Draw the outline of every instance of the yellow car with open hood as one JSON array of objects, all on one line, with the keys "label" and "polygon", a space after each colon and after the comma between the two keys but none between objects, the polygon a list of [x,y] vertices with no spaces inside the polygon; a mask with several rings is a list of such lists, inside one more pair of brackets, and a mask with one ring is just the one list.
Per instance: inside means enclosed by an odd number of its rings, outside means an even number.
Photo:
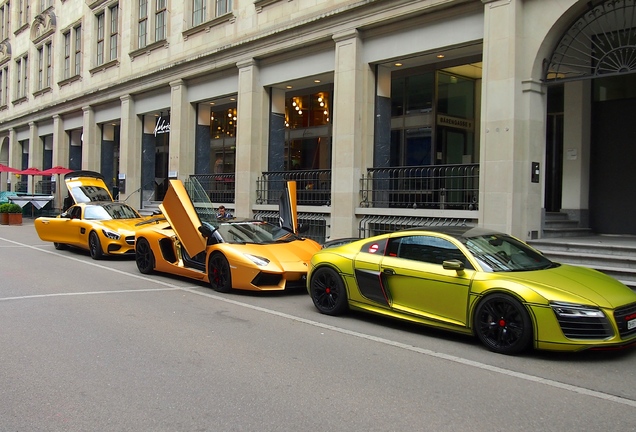
[{"label": "yellow car with open hood", "polygon": [[114,201],[104,181],[104,177],[99,173],[91,171],[75,171],[65,175],[64,179],[73,204],[57,217],[39,217],[34,221],[35,228],[41,240],[53,242],[56,249],[60,250],[71,247],[87,250],[93,259],[100,259],[107,255],[134,255],[134,239],[135,231],[149,221],[162,220],[161,216],[156,215],[143,217],[132,207],[124,203]]}]

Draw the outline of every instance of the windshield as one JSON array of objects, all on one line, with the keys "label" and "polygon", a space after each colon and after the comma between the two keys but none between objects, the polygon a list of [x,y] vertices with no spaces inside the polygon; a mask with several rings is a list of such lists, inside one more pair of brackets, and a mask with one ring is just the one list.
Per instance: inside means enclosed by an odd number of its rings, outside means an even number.
[{"label": "windshield", "polygon": [[123,219],[132,219],[141,217],[134,209],[126,204],[118,203],[106,203],[108,204],[86,206],[84,215],[84,219],[91,220],[100,220]]},{"label": "windshield", "polygon": [[485,235],[467,238],[464,243],[468,249],[479,262],[483,269],[488,272],[521,271],[527,271],[550,268],[556,265],[542,255],[521,242],[512,237],[505,235]]},{"label": "windshield", "polygon": [[264,221],[248,221],[244,222],[233,222],[221,223],[218,228],[217,232],[226,243],[254,243],[261,244],[279,242],[287,242],[299,239],[299,237],[279,227]]}]

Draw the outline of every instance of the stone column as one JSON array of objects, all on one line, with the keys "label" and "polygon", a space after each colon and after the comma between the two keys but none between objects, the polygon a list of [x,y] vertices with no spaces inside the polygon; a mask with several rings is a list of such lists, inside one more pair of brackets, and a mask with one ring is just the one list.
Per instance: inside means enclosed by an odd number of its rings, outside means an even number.
[{"label": "stone column", "polygon": [[170,82],[171,92],[170,132],[168,172],[169,177],[177,177],[184,180],[194,172],[195,155],[194,132],[192,126],[194,122],[195,111],[192,105],[188,103],[187,96],[187,88],[184,81],[180,79]]},{"label": "stone column", "polygon": [[120,177],[124,176],[125,184],[125,191],[120,189],[120,200],[125,201],[130,205],[138,209],[141,207],[141,196],[140,192],[141,182],[141,121],[135,112],[135,102],[131,95],[125,95],[120,97],[121,105],[120,146],[120,165],[119,169]]},{"label": "stone column", "polygon": [[[543,204],[543,172],[545,156],[545,110],[546,96],[541,83],[524,77],[523,38],[516,24],[521,21],[523,0],[499,1],[483,0],[485,4],[482,110],[480,164],[479,218],[481,225],[487,228],[510,233],[524,240],[538,236],[541,231],[541,219]],[[539,182],[532,182],[533,163],[539,163]]]},{"label": "stone column", "polygon": [[[8,165],[14,168],[18,169],[22,169],[22,149],[19,143],[17,136],[17,132],[15,128],[9,128],[9,156]],[[13,174],[8,174],[6,187],[8,191],[9,190],[15,191],[15,189],[17,182],[17,177]]]},{"label": "stone column", "polygon": [[94,109],[90,106],[82,107],[83,113],[83,128],[82,151],[82,169],[95,171],[99,172],[101,165],[101,138],[99,135],[99,128],[96,123]]},{"label": "stone column", "polygon": [[360,59],[362,43],[356,30],[334,35],[335,47],[335,66],[333,108],[332,174],[331,238],[357,236],[358,229],[355,210],[359,202],[359,184],[361,175],[363,130],[366,125],[365,120],[366,107],[364,90],[365,68]]},{"label": "stone column", "polygon": [[241,217],[252,217],[252,207],[256,200],[256,188],[257,180],[267,166],[268,136],[268,118],[269,110],[268,103],[269,99],[267,93],[260,83],[260,72],[256,61],[252,59],[237,63],[239,71],[237,110],[236,164],[235,173],[236,177],[235,190],[235,215]]},{"label": "stone column", "polygon": [[[53,166],[59,166],[68,167],[69,163],[69,139],[67,134],[65,133],[63,119],[58,113],[53,116]],[[63,205],[63,200],[67,195],[67,190],[63,175],[59,175],[54,177],[57,183],[54,204],[54,209],[61,209]]]},{"label": "stone column", "polygon": [[[38,135],[38,128],[36,122],[29,122],[29,143],[28,166],[42,169],[43,155],[43,144]],[[42,178],[38,176],[27,176],[27,190],[29,194],[35,194],[35,177]]]}]

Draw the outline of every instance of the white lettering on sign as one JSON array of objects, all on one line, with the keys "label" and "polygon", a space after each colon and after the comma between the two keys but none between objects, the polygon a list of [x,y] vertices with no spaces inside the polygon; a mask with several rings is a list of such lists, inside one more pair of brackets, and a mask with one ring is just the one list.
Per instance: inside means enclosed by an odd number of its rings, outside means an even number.
[{"label": "white lettering on sign", "polygon": [[170,125],[169,120],[165,119],[163,119],[160,115],[157,120],[154,131],[154,135],[157,136],[158,134],[169,133],[170,131]]}]

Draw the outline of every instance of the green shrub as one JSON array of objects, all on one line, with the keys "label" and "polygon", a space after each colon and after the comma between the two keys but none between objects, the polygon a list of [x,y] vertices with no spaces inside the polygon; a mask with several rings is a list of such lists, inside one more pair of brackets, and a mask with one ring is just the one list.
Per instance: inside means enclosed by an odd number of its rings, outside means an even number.
[{"label": "green shrub", "polygon": [[22,206],[21,208],[18,204],[12,203],[2,203],[4,204],[0,204],[0,213],[22,213]]}]

